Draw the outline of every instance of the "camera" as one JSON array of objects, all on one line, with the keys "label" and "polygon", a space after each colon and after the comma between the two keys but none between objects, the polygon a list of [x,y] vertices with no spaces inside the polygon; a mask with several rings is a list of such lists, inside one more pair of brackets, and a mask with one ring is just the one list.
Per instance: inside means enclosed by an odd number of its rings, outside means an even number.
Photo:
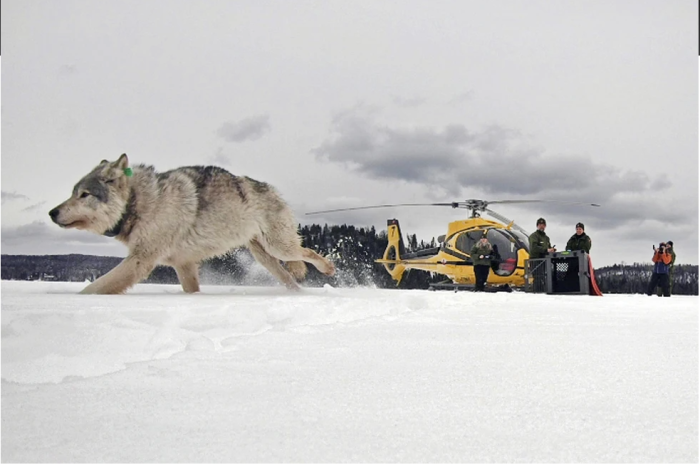
[{"label": "camera", "polygon": [[662,249],[660,248],[665,248],[666,246],[666,244],[662,242],[662,243],[659,244],[659,248]]}]

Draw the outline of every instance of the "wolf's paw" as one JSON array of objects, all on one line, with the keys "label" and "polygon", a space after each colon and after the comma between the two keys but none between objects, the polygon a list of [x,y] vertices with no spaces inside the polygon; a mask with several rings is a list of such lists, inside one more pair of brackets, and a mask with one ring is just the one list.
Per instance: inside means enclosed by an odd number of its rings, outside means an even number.
[{"label": "wolf's paw", "polygon": [[321,272],[328,276],[334,276],[336,271],[335,266],[331,261],[326,260],[326,265],[322,271],[321,269]]},{"label": "wolf's paw", "polygon": [[90,295],[113,295],[124,294],[127,289],[125,288],[106,288],[102,286],[96,286],[97,282],[94,282],[83,289],[79,294]]},{"label": "wolf's paw", "polygon": [[89,285],[79,292],[79,294],[89,295],[90,294],[97,294],[97,293],[95,289],[92,285]]}]

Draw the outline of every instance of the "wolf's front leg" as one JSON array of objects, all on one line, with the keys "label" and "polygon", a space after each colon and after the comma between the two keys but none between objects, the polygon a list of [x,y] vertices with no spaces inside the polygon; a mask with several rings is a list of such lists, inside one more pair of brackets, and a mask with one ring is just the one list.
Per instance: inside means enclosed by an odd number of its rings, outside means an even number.
[{"label": "wolf's front leg", "polygon": [[124,292],[129,288],[148,277],[155,266],[156,259],[146,259],[142,257],[128,256],[118,265],[113,269],[89,285],[79,293],[84,294],[119,294]]}]

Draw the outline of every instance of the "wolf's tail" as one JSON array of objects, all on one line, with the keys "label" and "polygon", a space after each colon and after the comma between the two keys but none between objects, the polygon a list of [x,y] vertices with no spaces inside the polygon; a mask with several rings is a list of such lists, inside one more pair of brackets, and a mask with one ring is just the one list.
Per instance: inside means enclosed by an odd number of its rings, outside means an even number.
[{"label": "wolf's tail", "polygon": [[307,267],[305,262],[301,261],[288,261],[290,262],[285,262],[285,266],[287,269],[293,276],[297,281],[302,281],[305,277],[307,273]]}]

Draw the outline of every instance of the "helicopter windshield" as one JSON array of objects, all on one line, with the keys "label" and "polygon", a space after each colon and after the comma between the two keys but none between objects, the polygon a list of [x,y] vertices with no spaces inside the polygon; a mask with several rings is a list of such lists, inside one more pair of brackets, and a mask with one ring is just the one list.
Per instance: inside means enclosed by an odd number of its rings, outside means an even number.
[{"label": "helicopter windshield", "polygon": [[529,237],[520,231],[515,229],[511,229],[507,231],[515,237],[515,238],[521,242],[520,246],[529,252]]},{"label": "helicopter windshield", "polygon": [[[518,257],[517,250],[523,246],[521,237],[523,234],[516,235],[516,231],[499,229],[488,229],[487,236],[488,240],[497,251],[500,258],[500,262],[494,272],[500,276],[508,276],[513,273],[516,267]],[[483,233],[482,229],[461,233],[457,238],[455,245],[457,249],[465,253],[469,254],[473,245],[481,238]],[[524,244],[527,245],[527,237]]]},{"label": "helicopter windshield", "polygon": [[475,230],[473,231],[465,232],[459,235],[456,240],[455,247],[460,251],[469,254],[473,245],[482,237],[483,231],[481,230]]},{"label": "helicopter windshield", "polygon": [[508,235],[513,231],[506,231],[499,229],[492,229],[487,232],[487,237],[494,249],[500,256],[500,262],[494,272],[496,275],[503,276],[507,276],[513,273],[515,270],[517,262],[517,250],[521,247]]}]

